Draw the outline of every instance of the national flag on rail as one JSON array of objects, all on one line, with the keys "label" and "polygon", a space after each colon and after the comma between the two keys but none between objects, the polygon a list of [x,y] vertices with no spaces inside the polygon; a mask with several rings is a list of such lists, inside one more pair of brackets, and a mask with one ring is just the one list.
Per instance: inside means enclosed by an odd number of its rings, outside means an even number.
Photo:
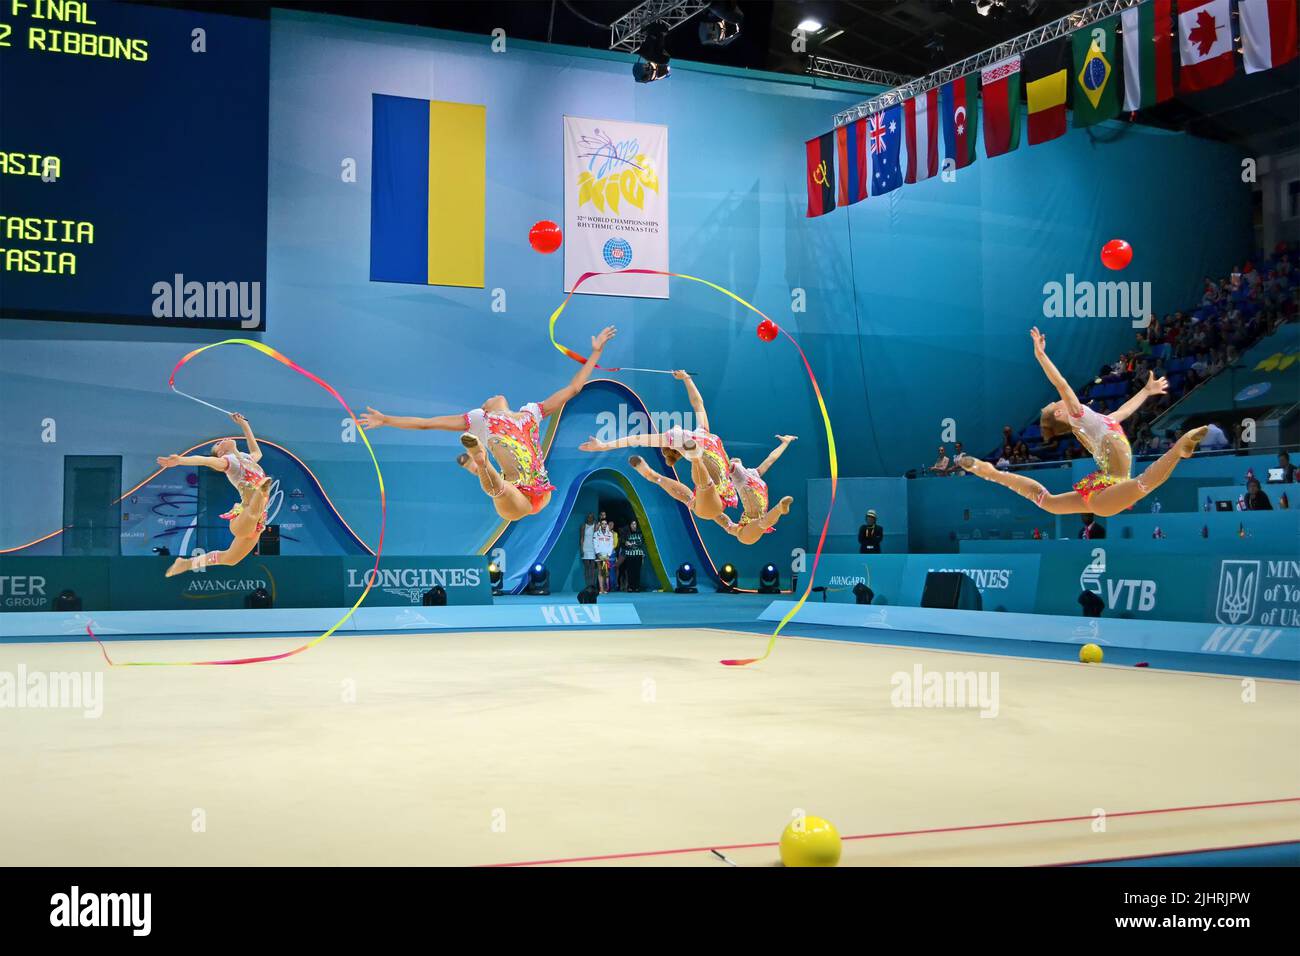
[{"label": "national flag on rail", "polygon": [[1119,75],[1116,69],[1120,54],[1116,33],[1118,18],[1111,17],[1076,31],[1071,37],[1074,57],[1073,110],[1073,128],[1090,126],[1117,117],[1120,108],[1119,87]]},{"label": "national flag on rail", "polygon": [[944,137],[944,160],[952,159],[956,168],[963,168],[974,162],[976,157],[976,131],[979,115],[979,101],[977,87],[977,74],[972,73],[949,82],[942,87],[940,95],[940,116]]},{"label": "national flag on rail", "polygon": [[1172,0],[1151,0],[1121,12],[1123,36],[1123,84],[1124,90],[1123,109],[1130,112],[1150,107],[1173,97],[1173,48],[1171,32]]},{"label": "national flag on rail", "polygon": [[1027,136],[1030,146],[1061,137],[1066,131],[1066,112],[1069,84],[1070,49],[1066,38],[1061,38],[1027,51],[1023,56],[1022,66],[1027,100]]},{"label": "national flag on rail", "polygon": [[940,161],[939,130],[939,89],[934,88],[904,102],[906,161],[905,183],[915,183],[937,175]]},{"label": "national flag on rail", "polygon": [[1244,69],[1247,74],[1268,70],[1289,61],[1297,56],[1297,0],[1238,0],[1238,8]]},{"label": "national flag on rail", "polygon": [[376,281],[480,288],[484,287],[486,184],[486,106],[436,101],[372,93],[372,171],[370,234],[370,281]]},{"label": "national flag on rail", "polygon": [[860,119],[835,129],[837,182],[838,188],[837,205],[844,206],[860,201],[868,196],[869,165],[866,140],[866,119]]},{"label": "national flag on rail", "polygon": [[834,133],[827,133],[806,142],[806,177],[808,199],[806,217],[821,216],[835,208],[834,147]]},{"label": "national flag on rail", "polygon": [[902,141],[902,107],[892,106],[867,118],[867,133],[871,158],[871,195],[879,196],[898,188],[902,183],[901,155]]},{"label": "national flag on rail", "polygon": [[1178,0],[1177,13],[1181,68],[1179,92],[1192,92],[1207,89],[1222,83],[1234,76],[1235,66],[1229,0]]},{"label": "national flag on rail", "polygon": [[981,86],[984,104],[984,120],[983,124],[985,151],[986,156],[991,158],[1018,149],[1020,137],[1020,112],[1021,56],[1015,55],[981,69]]}]

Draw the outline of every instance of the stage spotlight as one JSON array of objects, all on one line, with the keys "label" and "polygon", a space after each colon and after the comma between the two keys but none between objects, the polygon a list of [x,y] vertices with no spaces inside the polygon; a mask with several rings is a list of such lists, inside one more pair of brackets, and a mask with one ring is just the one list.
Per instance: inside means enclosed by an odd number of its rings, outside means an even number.
[{"label": "stage spotlight", "polygon": [[700,23],[698,32],[701,44],[708,46],[727,46],[740,35],[744,14],[733,0],[733,2],[712,2],[708,9],[709,19]]},{"label": "stage spotlight", "polygon": [[719,582],[717,588],[718,592],[734,593],[737,589],[737,572],[733,565],[729,563],[721,568],[719,572]]},{"label": "stage spotlight", "polygon": [[867,605],[871,604],[874,597],[874,591],[863,582],[858,582],[852,589],[855,598],[855,602],[860,605]]},{"label": "stage spotlight", "polygon": [[83,609],[82,600],[72,589],[65,589],[58,595],[53,603],[52,609],[56,611],[80,611]]},{"label": "stage spotlight", "polygon": [[494,563],[490,563],[488,567],[491,592],[493,596],[503,595],[503,575],[498,565]]},{"label": "stage spotlight", "polygon": [[526,593],[532,595],[550,595],[549,572],[542,564],[535,564],[530,570]]},{"label": "stage spotlight", "polygon": [[779,573],[775,565],[768,564],[760,571],[758,593],[763,594],[774,594],[780,592],[779,581]]},{"label": "stage spotlight", "polygon": [[805,33],[815,33],[823,30],[823,24],[814,18],[805,18],[798,24],[797,29]]},{"label": "stage spotlight", "polygon": [[692,565],[688,563],[681,564],[676,572],[676,583],[675,592],[679,594],[690,593],[697,593],[696,580],[697,582],[696,572]]},{"label": "stage spotlight", "polygon": [[975,8],[977,13],[982,16],[988,16],[994,4],[994,0],[975,0]]},{"label": "stage spotlight", "polygon": [[439,607],[446,606],[447,602],[447,595],[444,587],[437,585],[423,593],[422,599],[422,605],[428,607]]},{"label": "stage spotlight", "polygon": [[598,599],[599,592],[596,586],[589,585],[578,593],[577,599],[580,604],[596,604]]},{"label": "stage spotlight", "polygon": [[666,49],[667,28],[661,21],[646,27],[645,38],[637,51],[639,59],[633,66],[633,75],[636,82],[647,83],[667,77],[670,73],[669,62],[671,58]]}]

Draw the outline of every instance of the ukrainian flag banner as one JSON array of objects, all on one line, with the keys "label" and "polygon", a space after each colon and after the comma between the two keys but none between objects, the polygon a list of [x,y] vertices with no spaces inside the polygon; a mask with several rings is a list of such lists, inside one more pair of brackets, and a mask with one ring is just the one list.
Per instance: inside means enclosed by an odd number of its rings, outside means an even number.
[{"label": "ukrainian flag banner", "polygon": [[377,281],[484,288],[486,172],[486,110],[484,106],[373,94],[370,280]]}]

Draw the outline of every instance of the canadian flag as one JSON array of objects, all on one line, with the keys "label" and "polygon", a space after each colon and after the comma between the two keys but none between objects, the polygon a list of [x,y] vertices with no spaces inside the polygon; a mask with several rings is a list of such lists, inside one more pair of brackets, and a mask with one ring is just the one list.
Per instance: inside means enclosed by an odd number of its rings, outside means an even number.
[{"label": "canadian flag", "polygon": [[1229,0],[1178,0],[1177,14],[1181,64],[1180,93],[1206,89],[1222,83],[1231,78],[1235,70]]},{"label": "canadian flag", "polygon": [[1297,56],[1297,0],[1238,0],[1244,69],[1248,74],[1267,70],[1287,62]]},{"label": "canadian flag", "polygon": [[905,102],[905,136],[907,156],[905,182],[914,183],[935,176],[938,172],[940,148],[939,143],[939,89],[935,88]]}]

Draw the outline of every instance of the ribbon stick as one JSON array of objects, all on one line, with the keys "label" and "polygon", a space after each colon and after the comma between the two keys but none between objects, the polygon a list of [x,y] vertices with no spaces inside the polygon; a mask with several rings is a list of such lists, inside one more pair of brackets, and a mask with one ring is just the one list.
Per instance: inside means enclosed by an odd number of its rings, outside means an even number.
[{"label": "ribbon stick", "polygon": [[104,645],[94,633],[90,625],[85,626],[87,633],[98,645],[107,663],[113,667],[138,666],[201,666],[250,664],[284,659],[306,651],[327,639],[351,618],[366,598],[378,577],[386,523],[386,497],[382,473],[376,456],[356,415],[339,393],[325,381],[272,348],[253,340],[233,338],[203,346],[183,356],[173,368],[168,384],[173,391],[224,413],[231,414],[217,406],[177,389],[175,381],[178,370],[196,356],[209,349],[226,345],[242,345],[260,352],[287,366],[323,388],[344,408],[356,426],[356,432],[361,437],[375,468],[379,492],[381,524],[376,548],[374,569],[366,575],[365,588],[350,609],[325,632],[305,643],[286,652],[269,655],[231,659],[196,661],[137,661],[113,662]]},{"label": "ribbon stick", "polygon": [[[814,556],[812,568],[806,587],[792,608],[783,616],[769,640],[765,652],[756,658],[722,660],[722,664],[730,666],[742,666],[765,660],[772,653],[777,639],[786,625],[806,602],[812,590],[819,561],[827,536],[837,490],[838,466],[833,430],[824,398],[807,357],[798,343],[779,323],[782,334],[795,348],[804,366],[819,406],[827,439],[831,488],[830,501]],[[578,289],[589,279],[596,276],[628,274],[658,275],[698,282],[728,297],[765,320],[772,321],[764,312],[735,293],[708,280],[688,275],[649,269],[626,269],[613,272],[588,272],[581,275],[564,300],[552,314],[549,321],[549,335],[553,346],[568,357],[580,363],[586,363],[586,357],[558,342],[555,335],[557,321]],[[604,368],[612,372],[623,370],[616,368]]]}]

